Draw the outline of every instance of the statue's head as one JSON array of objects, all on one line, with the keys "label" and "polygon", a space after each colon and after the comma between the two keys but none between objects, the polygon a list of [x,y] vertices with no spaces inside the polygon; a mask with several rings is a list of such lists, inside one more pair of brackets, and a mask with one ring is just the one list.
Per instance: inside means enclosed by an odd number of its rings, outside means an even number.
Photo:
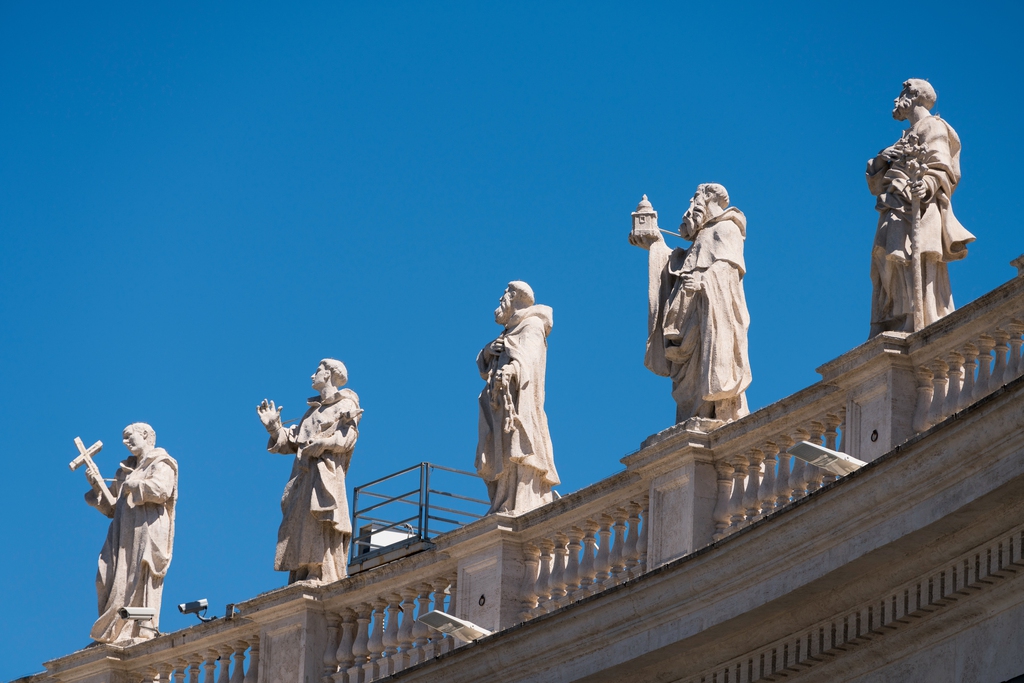
[{"label": "statue's head", "polygon": [[322,360],[319,364],[315,373],[311,376],[312,384],[312,388],[318,392],[329,386],[338,387],[344,386],[347,382],[347,367],[340,361],[328,358]]},{"label": "statue's head", "polygon": [[123,442],[130,452],[136,457],[140,457],[146,452],[155,447],[155,432],[149,424],[139,422],[128,425],[123,431]]},{"label": "statue's head", "polygon": [[937,95],[930,83],[922,79],[909,79],[903,83],[903,88],[900,94],[894,101],[893,118],[900,121],[907,120],[915,106],[921,106],[930,111],[937,100]]},{"label": "statue's head", "polygon": [[527,283],[520,281],[512,281],[508,285],[499,302],[499,306],[494,313],[496,322],[501,325],[506,325],[516,311],[533,305],[535,301],[533,290]]},{"label": "statue's head", "polygon": [[729,205],[729,196],[723,185],[715,183],[705,183],[700,185],[691,199],[690,206],[684,214],[681,229],[684,235],[693,235],[702,228],[709,219],[722,213]]}]

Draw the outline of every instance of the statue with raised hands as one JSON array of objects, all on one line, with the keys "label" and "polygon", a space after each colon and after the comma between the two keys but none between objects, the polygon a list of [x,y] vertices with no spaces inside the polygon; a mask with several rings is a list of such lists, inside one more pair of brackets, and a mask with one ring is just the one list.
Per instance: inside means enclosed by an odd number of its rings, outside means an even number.
[{"label": "statue with raised hands", "polygon": [[[154,429],[146,423],[133,423],[123,430],[123,441],[130,454],[121,464],[109,486],[92,459],[103,445],[99,441],[87,450],[76,437],[79,455],[70,465],[73,470],[83,465],[92,490],[85,494],[86,502],[112,520],[100,554],[96,580],[99,616],[90,634],[94,640],[107,643],[127,644],[135,640],[151,638],[158,634],[159,620],[163,583],[172,557],[178,466],[164,449],[156,447]],[[123,608],[150,608],[154,615],[148,619],[124,619],[120,614]]]},{"label": "statue with raised hands", "polygon": [[289,584],[299,581],[332,582],[347,576],[347,551],[352,531],[346,494],[346,474],[358,435],[358,425],[362,412],[357,394],[350,389],[342,389],[348,379],[345,364],[333,359],[323,359],[312,376],[312,387],[319,394],[307,400],[309,408],[297,424],[285,428],[281,421],[281,408],[265,400],[256,408],[260,419],[269,434],[268,452],[294,455],[292,470],[281,501],[283,517],[279,530],[275,561],[275,570],[289,572]]},{"label": "statue with raised hands", "polygon": [[629,242],[649,251],[649,304],[648,333],[645,366],[654,373],[671,378],[677,423],[693,417],[732,421],[749,413],[745,392],[751,381],[747,347],[749,319],[742,282],[745,271],[743,252],[747,222],[743,213],[730,205],[727,191],[722,185],[710,183],[699,185],[682,219],[679,236],[692,242],[691,247],[671,249],[667,246],[657,222],[657,215],[645,194],[634,213]]},{"label": "statue with raised hands", "polygon": [[552,308],[535,304],[533,291],[524,281],[509,282],[494,313],[495,321],[504,328],[501,334],[481,350],[477,358],[477,366],[485,386],[479,397],[479,436],[475,464],[478,474],[486,483],[491,503],[489,513],[520,514],[552,501],[554,497],[552,488],[560,483],[553,459],[553,450],[544,407],[547,339],[552,326]]},{"label": "statue with raised hands", "polygon": [[953,214],[950,201],[960,179],[960,140],[953,128],[944,120],[930,113],[937,99],[936,91],[926,80],[909,79],[894,102],[893,118],[910,124],[896,143],[884,149],[867,164],[866,177],[870,191],[875,197],[879,218],[871,258],[872,301],[869,338],[885,331],[914,332],[954,311],[947,262],[964,258],[967,254],[967,245],[976,238],[962,226]]}]

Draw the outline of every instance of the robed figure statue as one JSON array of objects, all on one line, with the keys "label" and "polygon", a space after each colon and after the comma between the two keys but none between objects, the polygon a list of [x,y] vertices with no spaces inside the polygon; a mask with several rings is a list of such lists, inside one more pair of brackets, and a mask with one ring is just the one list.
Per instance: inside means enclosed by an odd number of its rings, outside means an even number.
[{"label": "robed figure statue", "polygon": [[633,216],[633,229],[629,237],[630,243],[649,250],[649,302],[648,333],[645,366],[654,373],[671,378],[677,423],[693,417],[732,421],[749,413],[745,392],[751,381],[747,347],[749,319],[742,282],[745,271],[743,249],[746,233],[746,219],[742,212],[730,206],[728,194],[722,185],[710,183],[698,186],[680,225],[680,236],[692,242],[691,248],[669,249],[661,235],[656,213],[645,195]]},{"label": "robed figure statue", "polygon": [[[149,424],[133,423],[123,430],[123,441],[130,454],[120,465],[109,488],[94,467],[87,468],[86,475],[93,489],[85,495],[86,502],[111,519],[106,540],[100,553],[96,581],[99,615],[90,636],[99,642],[124,644],[157,636],[163,584],[172,556],[178,471],[178,464],[164,449],[155,447],[155,432]],[[129,620],[121,617],[119,611],[126,607],[152,608],[155,612],[152,618],[144,620]]]},{"label": "robed figure statue", "polygon": [[555,467],[551,440],[544,408],[547,338],[552,326],[552,308],[535,304],[533,291],[525,282],[515,281],[508,285],[495,312],[495,321],[504,328],[500,336],[482,349],[477,358],[478,369],[486,384],[479,397],[479,436],[475,463],[477,472],[486,483],[491,503],[489,513],[520,514],[554,500],[552,488],[560,483]]},{"label": "robed figure statue", "polygon": [[298,423],[286,428],[282,426],[280,415],[282,408],[264,400],[256,409],[270,436],[267,448],[269,452],[294,455],[292,470],[281,500],[282,516],[275,559],[275,570],[289,572],[289,584],[299,581],[331,582],[347,576],[347,552],[352,530],[347,501],[346,474],[358,435],[358,425],[362,412],[357,394],[350,389],[340,389],[347,381],[347,370],[342,362],[332,359],[323,359],[312,376],[312,386],[319,394],[307,400],[310,407]]},{"label": "robed figure statue", "polygon": [[951,313],[954,309],[947,263],[967,256],[967,245],[976,238],[962,226],[953,213],[950,199],[960,179],[960,139],[949,123],[929,112],[936,102],[936,92],[926,80],[910,79],[903,84],[903,90],[894,102],[893,118],[911,123],[897,142],[881,151],[867,166],[866,175],[870,191],[875,196],[879,218],[871,257],[872,300],[870,338],[884,331],[913,332]]}]

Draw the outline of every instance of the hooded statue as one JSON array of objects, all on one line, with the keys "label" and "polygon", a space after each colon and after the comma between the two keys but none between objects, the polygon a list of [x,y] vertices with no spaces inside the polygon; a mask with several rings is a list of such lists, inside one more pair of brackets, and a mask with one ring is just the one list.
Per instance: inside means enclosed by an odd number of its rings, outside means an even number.
[{"label": "hooded statue", "polygon": [[477,363],[480,374],[487,384],[479,396],[479,437],[475,465],[478,473],[487,485],[492,513],[520,514],[554,500],[552,488],[560,483],[554,464],[552,447],[544,406],[547,338],[552,326],[552,308],[534,304],[533,292],[525,282],[511,282],[506,290],[495,313],[495,320],[505,328],[501,335],[478,354]]},{"label": "hooded statue", "polygon": [[649,325],[645,365],[651,372],[672,378],[672,394],[677,406],[676,423],[695,416],[730,421],[749,414],[744,392],[752,380],[746,345],[749,320],[742,283],[745,272],[743,249],[746,232],[746,220],[742,212],[730,206],[725,188],[716,184],[703,184],[698,187],[680,227],[680,235],[694,244],[688,249],[669,249],[657,229],[657,215],[645,196],[634,215],[634,229],[630,236],[631,243],[649,249]]}]

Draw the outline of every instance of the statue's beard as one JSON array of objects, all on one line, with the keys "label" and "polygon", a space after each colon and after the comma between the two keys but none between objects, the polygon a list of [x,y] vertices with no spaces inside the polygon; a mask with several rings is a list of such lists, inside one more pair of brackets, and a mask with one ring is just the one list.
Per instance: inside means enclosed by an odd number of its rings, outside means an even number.
[{"label": "statue's beard", "polygon": [[507,324],[511,318],[513,313],[511,306],[506,306],[503,302],[494,312],[494,316],[496,323],[503,326]]},{"label": "statue's beard", "polygon": [[912,101],[908,98],[902,97],[899,98],[894,107],[892,114],[893,118],[898,121],[903,121],[908,119],[910,111],[913,105]]}]

